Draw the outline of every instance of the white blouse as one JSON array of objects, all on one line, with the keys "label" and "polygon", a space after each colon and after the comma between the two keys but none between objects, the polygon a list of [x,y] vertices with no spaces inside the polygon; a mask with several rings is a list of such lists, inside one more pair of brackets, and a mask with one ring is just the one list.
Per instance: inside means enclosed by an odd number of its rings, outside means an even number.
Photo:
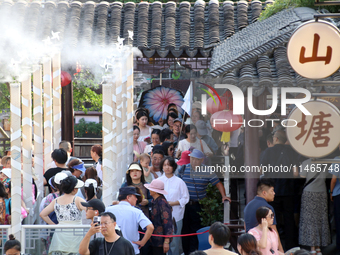
[{"label": "white blouse", "polygon": [[174,175],[170,178],[166,177],[165,174],[158,178],[164,182],[164,190],[168,192],[168,194],[164,195],[167,200],[172,202],[179,201],[180,205],[177,205],[172,207],[173,209],[172,214],[176,221],[177,222],[183,219],[184,216],[185,206],[189,201],[189,194],[188,189],[184,181],[178,177]]}]

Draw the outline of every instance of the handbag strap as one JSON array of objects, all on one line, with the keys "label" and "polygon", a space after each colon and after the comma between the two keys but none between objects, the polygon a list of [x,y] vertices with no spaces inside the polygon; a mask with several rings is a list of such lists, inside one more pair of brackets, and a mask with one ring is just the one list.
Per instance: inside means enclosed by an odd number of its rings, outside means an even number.
[{"label": "handbag strap", "polygon": [[306,183],[304,184],[303,189],[309,185],[311,183],[319,176],[321,172],[317,172],[317,174]]},{"label": "handbag strap", "polygon": [[204,153],[204,151],[202,142],[201,138],[200,140],[199,138],[200,142],[202,153]]}]

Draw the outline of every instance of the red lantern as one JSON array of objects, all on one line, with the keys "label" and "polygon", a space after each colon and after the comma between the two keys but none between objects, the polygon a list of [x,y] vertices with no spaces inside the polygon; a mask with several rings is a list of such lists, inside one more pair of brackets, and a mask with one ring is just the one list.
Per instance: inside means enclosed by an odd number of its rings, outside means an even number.
[{"label": "red lantern", "polygon": [[61,71],[61,86],[64,87],[68,85],[68,83],[69,85],[72,79],[71,75],[67,72],[63,71]]},{"label": "red lantern", "polygon": [[210,121],[212,127],[216,130],[223,132],[231,132],[238,129],[242,126],[243,122],[243,119],[241,115],[234,115],[232,111],[230,110],[224,110],[215,113],[211,116]]},{"label": "red lantern", "polygon": [[231,108],[232,108],[232,99],[228,98],[229,97],[223,96],[221,97],[222,105],[221,104],[218,98],[215,96],[214,98],[216,102],[216,105],[215,103],[211,97],[207,100],[207,111],[212,114],[213,114],[219,111],[228,110]]}]

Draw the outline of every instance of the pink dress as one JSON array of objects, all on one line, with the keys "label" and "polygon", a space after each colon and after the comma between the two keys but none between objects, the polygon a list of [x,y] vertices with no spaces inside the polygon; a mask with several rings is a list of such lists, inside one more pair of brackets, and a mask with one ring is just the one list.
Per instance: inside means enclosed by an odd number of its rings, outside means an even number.
[{"label": "pink dress", "polygon": [[[261,249],[260,247],[260,251],[262,252],[262,255],[279,255],[278,248],[279,244],[278,243],[278,236],[275,230],[272,229],[272,231],[268,230],[267,233],[267,244],[265,249]],[[248,233],[252,234],[256,239],[258,241],[260,241],[262,235],[262,231],[256,227],[249,230]],[[270,249],[271,249],[275,252],[273,253],[271,253]]]},{"label": "pink dress", "polygon": [[[140,154],[142,154],[143,153],[146,146],[146,143],[142,141],[138,141],[137,143],[139,144],[134,144],[133,146],[133,150]],[[136,159],[134,156],[134,161],[136,161]]]}]

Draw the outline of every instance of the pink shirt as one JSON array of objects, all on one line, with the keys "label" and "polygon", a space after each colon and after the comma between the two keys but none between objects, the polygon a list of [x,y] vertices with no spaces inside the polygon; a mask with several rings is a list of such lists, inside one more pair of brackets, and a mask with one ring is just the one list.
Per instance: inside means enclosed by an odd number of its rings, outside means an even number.
[{"label": "pink shirt", "polygon": [[[275,230],[270,231],[269,229],[267,232],[267,244],[265,249],[261,249],[260,247],[260,251],[262,252],[262,255],[273,255],[270,251],[271,247],[274,251],[274,255],[279,255],[278,248],[279,244],[278,243],[278,236]],[[262,231],[256,227],[249,230],[248,233],[252,234],[256,239],[258,241],[260,241],[262,235]]]}]

